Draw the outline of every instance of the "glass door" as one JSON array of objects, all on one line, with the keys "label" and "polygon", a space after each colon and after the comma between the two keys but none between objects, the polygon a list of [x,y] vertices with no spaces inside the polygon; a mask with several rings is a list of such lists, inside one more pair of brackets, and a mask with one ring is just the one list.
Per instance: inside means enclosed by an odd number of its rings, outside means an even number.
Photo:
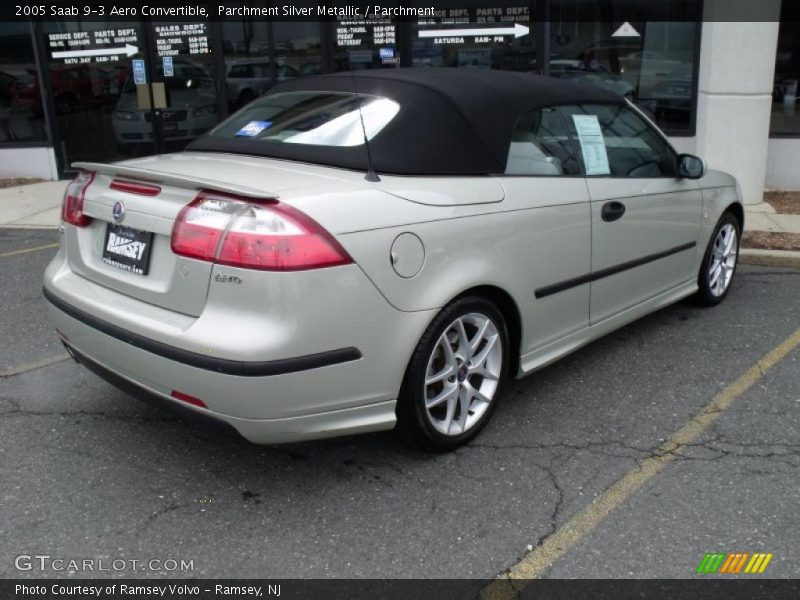
[{"label": "glass door", "polygon": [[45,22],[42,26],[47,62],[44,95],[39,88],[39,80],[33,75],[24,89],[20,88],[16,101],[34,114],[43,114],[47,104],[54,126],[54,138],[63,171],[70,172],[72,163],[79,161],[108,162],[138,154],[142,155],[156,153],[157,148],[146,109],[142,109],[134,79],[132,65],[144,64],[147,53],[146,36],[142,22],[95,21],[81,22],[63,20]]},{"label": "glass door", "polygon": [[146,65],[140,70],[146,77],[149,72],[150,79],[147,83],[151,104],[151,110],[147,118],[152,127],[159,152],[173,152],[182,150],[189,142],[205,133],[220,121],[220,116],[217,87],[215,83],[215,64],[211,54],[209,24],[204,22],[153,22],[147,24],[148,29],[150,66]]}]

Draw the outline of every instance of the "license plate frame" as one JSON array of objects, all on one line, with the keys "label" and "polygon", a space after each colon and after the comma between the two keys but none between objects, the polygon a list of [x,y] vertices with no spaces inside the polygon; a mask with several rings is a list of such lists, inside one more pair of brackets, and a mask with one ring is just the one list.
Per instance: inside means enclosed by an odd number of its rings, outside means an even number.
[{"label": "license plate frame", "polygon": [[153,239],[153,233],[113,223],[107,223],[101,258],[102,262],[116,268],[138,275],[148,276]]}]

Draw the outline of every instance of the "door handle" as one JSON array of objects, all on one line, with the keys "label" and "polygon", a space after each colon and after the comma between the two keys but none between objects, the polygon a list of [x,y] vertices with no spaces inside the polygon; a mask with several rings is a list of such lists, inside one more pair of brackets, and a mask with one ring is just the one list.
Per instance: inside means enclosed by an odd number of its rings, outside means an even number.
[{"label": "door handle", "polygon": [[621,218],[625,213],[626,209],[625,205],[617,201],[612,201],[603,205],[601,212],[601,217],[604,222],[612,222]]}]

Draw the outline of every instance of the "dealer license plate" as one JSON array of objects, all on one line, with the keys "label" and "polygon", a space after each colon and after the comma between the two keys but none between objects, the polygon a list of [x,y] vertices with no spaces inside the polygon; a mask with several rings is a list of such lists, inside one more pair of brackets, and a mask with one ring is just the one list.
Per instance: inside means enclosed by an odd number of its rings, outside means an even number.
[{"label": "dealer license plate", "polygon": [[149,260],[153,237],[153,233],[109,223],[107,228],[102,257],[103,262],[112,266],[140,275],[147,275],[149,267]]}]

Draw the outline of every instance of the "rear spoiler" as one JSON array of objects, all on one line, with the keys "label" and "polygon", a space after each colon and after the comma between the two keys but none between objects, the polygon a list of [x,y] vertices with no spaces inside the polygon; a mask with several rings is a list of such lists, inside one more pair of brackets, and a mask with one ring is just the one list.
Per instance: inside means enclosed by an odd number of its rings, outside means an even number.
[{"label": "rear spoiler", "polygon": [[113,164],[85,162],[72,163],[72,168],[85,170],[111,176],[117,176],[191,189],[200,190],[212,190],[252,198],[278,198],[278,195],[267,191],[245,186],[231,184],[198,177],[190,177],[135,167]]}]

